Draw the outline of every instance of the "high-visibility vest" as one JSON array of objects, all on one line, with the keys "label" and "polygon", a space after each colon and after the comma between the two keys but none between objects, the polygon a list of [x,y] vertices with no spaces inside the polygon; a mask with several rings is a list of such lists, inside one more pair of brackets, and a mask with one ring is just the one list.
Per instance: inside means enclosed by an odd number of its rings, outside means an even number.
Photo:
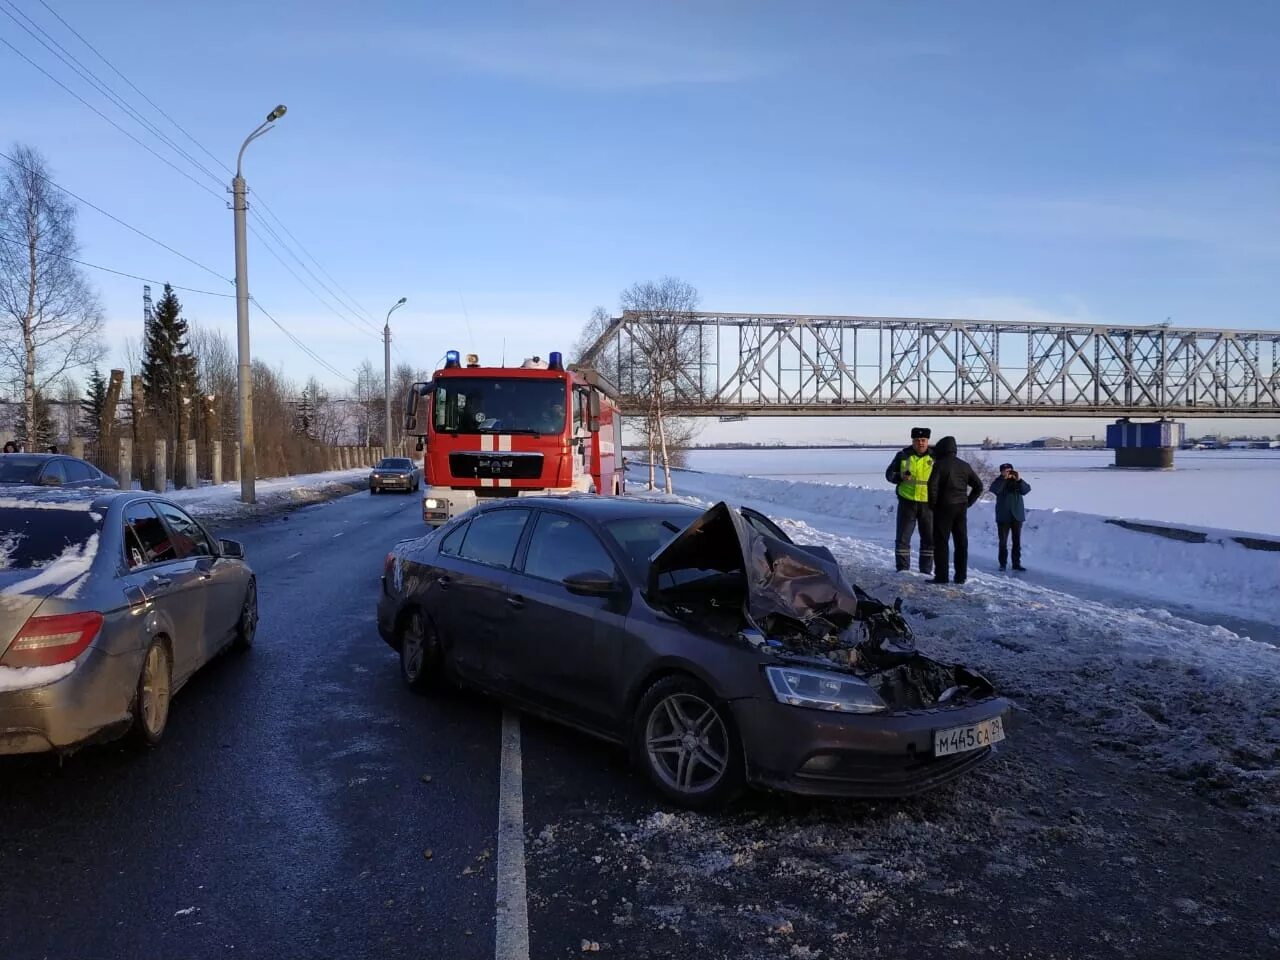
[{"label": "high-visibility vest", "polygon": [[931,454],[918,455],[913,453],[900,459],[899,470],[900,474],[911,473],[911,479],[900,482],[896,488],[899,496],[905,499],[917,502],[928,502],[928,482],[933,466],[933,458]]}]

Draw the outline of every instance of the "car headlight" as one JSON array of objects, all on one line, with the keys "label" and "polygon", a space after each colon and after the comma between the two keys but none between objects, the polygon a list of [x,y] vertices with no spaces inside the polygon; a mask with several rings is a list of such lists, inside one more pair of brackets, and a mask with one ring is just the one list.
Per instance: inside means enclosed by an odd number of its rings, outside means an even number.
[{"label": "car headlight", "polygon": [[444,502],[435,498],[424,498],[424,508],[433,510],[443,508]]},{"label": "car headlight", "polygon": [[877,713],[887,709],[886,704],[866,682],[856,677],[826,671],[791,667],[767,666],[765,672],[777,700],[785,704],[837,712],[860,713]]}]

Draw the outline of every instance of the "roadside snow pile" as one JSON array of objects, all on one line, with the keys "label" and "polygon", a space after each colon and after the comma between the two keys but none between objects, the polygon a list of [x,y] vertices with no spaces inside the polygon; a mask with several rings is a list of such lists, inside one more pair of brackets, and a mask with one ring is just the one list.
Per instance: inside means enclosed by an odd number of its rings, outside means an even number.
[{"label": "roadside snow pile", "polygon": [[169,491],[166,496],[198,517],[209,519],[238,519],[276,510],[292,504],[321,502],[367,487],[368,467],[350,470],[326,472],[260,480],[256,484],[257,503],[250,505],[239,501],[240,489],[238,482],[190,489]]},{"label": "roadside snow pile", "polygon": [[[1064,511],[1029,509],[1023,533],[1023,560],[1030,568],[1156,600],[1271,622],[1280,621],[1280,551],[1249,550],[1231,539],[1237,532],[1208,530],[1208,543],[1183,542],[1116,526],[1102,516]],[[803,519],[847,536],[893,546],[897,500],[892,489],[876,490],[856,486],[733,476],[682,471],[673,475],[678,491],[710,501],[726,499],[751,505],[782,507],[789,517]],[[992,502],[982,501],[968,513],[970,558],[994,553],[998,539]],[[631,475],[632,488],[640,487],[638,474]]]}]

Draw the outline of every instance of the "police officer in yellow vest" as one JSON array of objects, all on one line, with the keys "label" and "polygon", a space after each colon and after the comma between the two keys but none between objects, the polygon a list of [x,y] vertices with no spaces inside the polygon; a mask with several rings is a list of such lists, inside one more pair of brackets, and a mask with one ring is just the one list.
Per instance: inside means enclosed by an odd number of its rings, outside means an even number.
[{"label": "police officer in yellow vest", "polygon": [[903,571],[910,570],[911,538],[913,529],[918,529],[920,543],[919,552],[919,569],[921,573],[932,574],[934,566],[933,539],[933,516],[928,500],[928,481],[933,468],[933,455],[929,444],[930,428],[914,427],[911,431],[912,444],[895,455],[885,473],[887,481],[896,485],[898,507],[895,552],[896,570]]}]

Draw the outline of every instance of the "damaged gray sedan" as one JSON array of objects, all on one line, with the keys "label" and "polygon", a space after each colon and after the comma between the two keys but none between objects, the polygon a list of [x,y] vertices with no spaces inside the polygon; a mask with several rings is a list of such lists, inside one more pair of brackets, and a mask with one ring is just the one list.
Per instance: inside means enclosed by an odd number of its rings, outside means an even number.
[{"label": "damaged gray sedan", "polygon": [[420,539],[399,543],[387,557],[378,612],[379,633],[399,653],[401,677],[416,691],[456,682],[502,697],[524,709],[629,747],[636,761],[663,796],[685,807],[704,808],[724,803],[747,785],[802,794],[856,797],[904,797],[939,785],[982,763],[1003,738],[1008,705],[978,673],[919,654],[899,607],[882,604],[845,580],[829,550],[796,544],[758,512],[718,504],[705,512],[685,505],[622,497],[550,497],[495,502],[474,509]]}]

